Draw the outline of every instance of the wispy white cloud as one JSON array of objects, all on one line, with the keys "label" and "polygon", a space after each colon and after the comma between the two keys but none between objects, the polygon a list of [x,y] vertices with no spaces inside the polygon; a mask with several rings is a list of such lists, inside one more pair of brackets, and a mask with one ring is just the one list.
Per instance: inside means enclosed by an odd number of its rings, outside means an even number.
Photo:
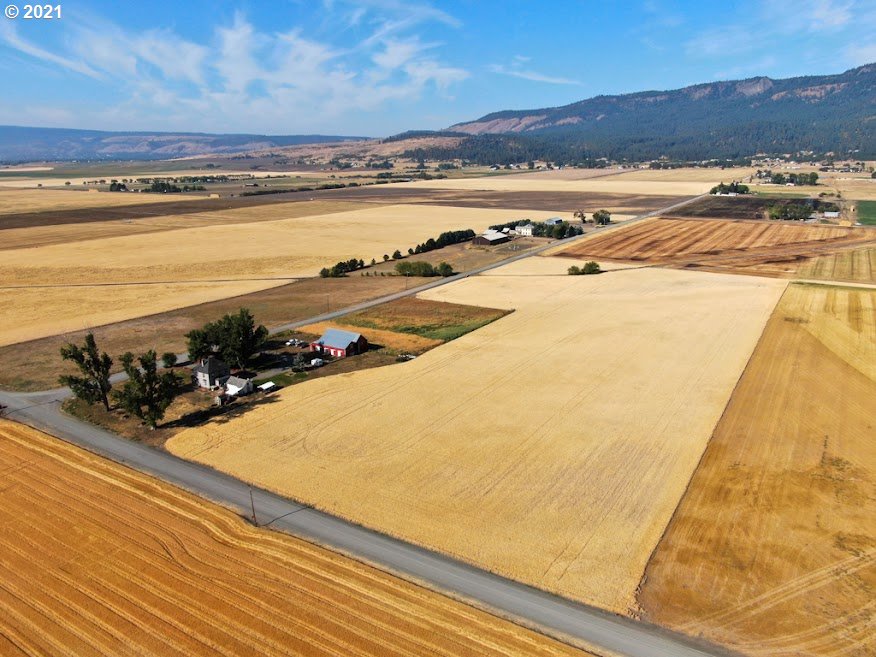
[{"label": "wispy white cloud", "polygon": [[496,64],[488,66],[488,70],[493,73],[504,75],[537,82],[561,85],[581,85],[580,81],[562,77],[546,75],[533,70],[525,69],[521,66],[521,61],[516,59],[511,66]]},{"label": "wispy white cloud", "polygon": [[347,1],[326,2],[326,8],[360,25],[357,29],[364,34],[359,41],[339,49],[326,39],[305,37],[301,29],[275,32],[259,31],[243,13],[236,13],[230,22],[217,26],[203,43],[192,42],[167,29],[134,33],[101,19],[71,27],[57,53],[22,40],[9,24],[0,24],[0,42],[38,60],[62,65],[65,69],[103,81],[124,97],[113,106],[101,108],[99,119],[109,125],[117,122],[138,123],[160,114],[162,125],[190,124],[194,116],[202,120],[201,129],[222,130],[252,124],[252,131],[262,131],[265,125],[294,125],[295,130],[317,129],[330,118],[361,111],[374,111],[395,100],[416,100],[429,90],[446,96],[453,85],[469,77],[468,71],[442,62],[439,43],[424,43],[412,27],[431,20],[454,26],[456,19],[426,3],[401,3],[394,0],[364,0],[350,13]]},{"label": "wispy white cloud", "polygon": [[21,37],[11,21],[2,21],[0,25],[0,42],[24,54],[46,63],[58,65],[68,70],[94,78],[101,78],[100,73],[80,59],[67,57],[53,53],[40,47]]}]

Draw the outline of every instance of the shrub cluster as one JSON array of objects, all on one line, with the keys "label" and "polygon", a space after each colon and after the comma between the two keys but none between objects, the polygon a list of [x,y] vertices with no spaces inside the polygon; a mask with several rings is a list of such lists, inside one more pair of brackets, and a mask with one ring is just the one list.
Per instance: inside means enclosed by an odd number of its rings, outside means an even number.
[{"label": "shrub cluster", "polygon": [[453,275],[455,273],[449,263],[442,262],[435,266],[423,261],[403,261],[396,264],[395,269],[398,274],[404,276],[431,277],[439,276],[446,277]]},{"label": "shrub cluster", "polygon": [[598,263],[594,261],[588,261],[582,267],[574,266],[574,265],[568,268],[568,275],[589,275],[601,273],[601,269]]}]

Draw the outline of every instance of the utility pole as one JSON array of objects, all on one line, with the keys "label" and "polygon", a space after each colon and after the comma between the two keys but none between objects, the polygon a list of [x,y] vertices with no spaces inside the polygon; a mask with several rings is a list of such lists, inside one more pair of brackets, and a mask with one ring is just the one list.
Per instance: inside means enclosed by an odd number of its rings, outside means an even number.
[{"label": "utility pole", "polygon": [[250,485],[249,492],[251,501],[252,521],[257,528],[259,525],[256,514],[254,504],[254,500],[252,488]]}]

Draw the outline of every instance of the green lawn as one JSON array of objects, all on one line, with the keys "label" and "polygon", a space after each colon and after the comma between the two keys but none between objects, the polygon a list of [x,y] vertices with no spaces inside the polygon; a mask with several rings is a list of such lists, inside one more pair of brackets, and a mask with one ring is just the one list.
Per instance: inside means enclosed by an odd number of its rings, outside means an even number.
[{"label": "green lawn", "polygon": [[865,225],[876,225],[876,201],[857,201],[857,221]]}]

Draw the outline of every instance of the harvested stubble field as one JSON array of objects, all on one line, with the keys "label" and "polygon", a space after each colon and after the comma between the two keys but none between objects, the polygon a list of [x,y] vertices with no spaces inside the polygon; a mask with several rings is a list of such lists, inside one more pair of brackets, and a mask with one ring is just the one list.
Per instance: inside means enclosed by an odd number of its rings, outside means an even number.
[{"label": "harvested stubble field", "polygon": [[[572,244],[569,248],[551,252],[557,255],[582,258],[588,257],[603,258],[646,264],[779,275],[794,274],[802,263],[817,256],[839,254],[860,245],[874,244],[876,233],[867,229],[820,225],[722,220],[676,219],[663,219],[643,221],[624,229],[617,230]],[[835,272],[845,273],[840,266]]]},{"label": "harvested stubble field", "polygon": [[[399,277],[364,277],[352,276],[348,278],[324,279],[308,279],[236,297],[230,297],[207,303],[200,303],[164,313],[97,327],[93,331],[98,345],[114,357],[127,351],[136,351],[153,346],[159,354],[164,352],[183,353],[186,348],[184,334],[243,306],[249,308],[257,320],[269,328],[315,316],[325,312],[403,290],[406,284],[416,287],[423,279],[404,280]],[[70,372],[59,357],[59,348],[68,342],[82,343],[87,330],[77,330],[62,334],[0,348],[0,388],[29,391],[49,389],[56,386],[59,375]]]},{"label": "harvested stubble field", "polygon": [[[2,294],[7,312],[0,324],[0,335],[4,344],[152,314],[175,308],[275,286],[291,278],[316,275],[320,268],[355,257],[369,261],[399,249],[403,250],[447,230],[471,227],[478,230],[518,215],[514,211],[417,206],[376,207],[330,214],[244,223],[221,224],[140,235],[108,238],[4,251],[0,270],[0,287],[26,286],[31,289],[7,290]],[[84,294],[82,288],[62,286],[85,283],[92,284],[162,283],[158,285],[102,288],[93,294]],[[528,213],[545,219],[550,213]],[[50,289],[32,287],[40,285],[57,286]],[[270,209],[283,212],[282,205]]]},{"label": "harvested stubble field", "polygon": [[247,525],[233,513],[161,482],[99,458],[32,429],[0,420],[0,472],[4,481],[0,517],[0,652],[4,655],[267,655],[576,655],[582,652],[304,541]]},{"label": "harvested stubble field", "polygon": [[229,208],[227,202],[223,206],[205,207],[213,200],[206,200],[198,207],[189,203],[155,206],[121,207],[111,211],[90,209],[67,212],[47,212],[0,217],[0,250],[16,249],[86,241],[114,237],[126,237],[184,229],[249,223],[307,216],[324,215],[375,206],[337,200],[273,204],[260,206],[247,204]]},{"label": "harvested stubble field", "polygon": [[255,409],[242,421],[206,425],[180,433],[166,444],[170,452],[204,463],[333,512],[540,587],[621,612],[630,611],[642,572],[685,488],[739,376],[785,283],[777,280],[659,270],[630,269],[597,276],[563,276],[568,262],[544,258],[538,264],[553,263],[553,275],[527,275],[527,260],[501,268],[507,275],[476,276],[421,295],[432,300],[516,310],[507,316],[404,364],[302,383],[279,392],[276,403]]},{"label": "harvested stubble field", "polygon": [[243,295],[270,287],[281,285],[286,281],[231,281],[227,282],[190,282],[146,285],[132,284],[94,286],[90,284],[52,287],[0,288],[0,305],[4,310],[0,320],[0,346],[22,342],[116,322],[234,296]]},{"label": "harvested stubble field", "polygon": [[615,212],[637,215],[660,209],[681,201],[688,197],[684,194],[666,195],[632,190],[612,191],[589,190],[586,194],[576,191],[528,189],[534,184],[532,180],[524,189],[504,190],[492,190],[486,177],[462,181],[472,183],[484,180],[485,188],[459,189],[432,188],[414,184],[398,184],[320,191],[313,194],[314,198],[390,204],[406,203],[481,208],[520,208],[529,211],[547,210],[556,213],[571,213],[582,209],[589,213],[602,208]]},{"label": "harvested stubble field", "polygon": [[[60,284],[85,280],[91,283],[211,280],[219,278],[244,280],[260,277],[299,277],[316,275],[320,268],[355,257],[368,261],[399,249],[404,250],[444,231],[466,228],[481,230],[489,225],[519,217],[520,211],[401,205],[365,209],[321,215],[285,218],[283,206],[278,205],[263,210],[277,213],[275,220],[241,224],[229,223],[157,233],[146,239],[140,236],[111,237],[67,244],[55,244],[43,247],[16,249],[5,252],[0,270],[0,281],[4,284]],[[546,219],[551,214],[528,212],[535,219]]]},{"label": "harvested stubble field", "polygon": [[[801,278],[811,279],[864,282],[876,282],[876,246],[866,248],[845,250],[801,261],[796,270],[796,275]],[[874,242],[876,242],[876,231],[874,231]]]},{"label": "harvested stubble field", "polygon": [[184,200],[196,203],[203,199],[189,195],[137,194],[111,193],[92,193],[83,191],[63,190],[48,190],[38,189],[32,190],[4,189],[0,188],[0,216],[24,213],[102,208],[114,208],[131,205],[153,205]]},{"label": "harvested stubble field", "polygon": [[757,168],[747,167],[722,169],[717,167],[705,168],[652,169],[642,169],[619,172],[623,180],[631,180],[665,182],[705,182],[715,186],[721,182],[729,183],[735,180],[744,182],[756,172]]},{"label": "harvested stubble field", "polygon": [[876,291],[815,285],[791,285],[778,305],[710,443],[688,491],[648,567],[638,600],[650,620],[723,643],[753,656],[862,656],[876,654],[876,413]]},{"label": "harvested stubble field", "polygon": [[713,185],[707,182],[687,181],[676,181],[668,182],[633,180],[626,181],[619,177],[605,177],[576,180],[569,180],[546,171],[542,176],[536,177],[504,176],[464,179],[449,179],[426,181],[419,181],[408,184],[411,188],[422,187],[441,189],[504,191],[509,192],[565,192],[588,193],[633,194],[664,196],[694,196],[708,192]]}]

